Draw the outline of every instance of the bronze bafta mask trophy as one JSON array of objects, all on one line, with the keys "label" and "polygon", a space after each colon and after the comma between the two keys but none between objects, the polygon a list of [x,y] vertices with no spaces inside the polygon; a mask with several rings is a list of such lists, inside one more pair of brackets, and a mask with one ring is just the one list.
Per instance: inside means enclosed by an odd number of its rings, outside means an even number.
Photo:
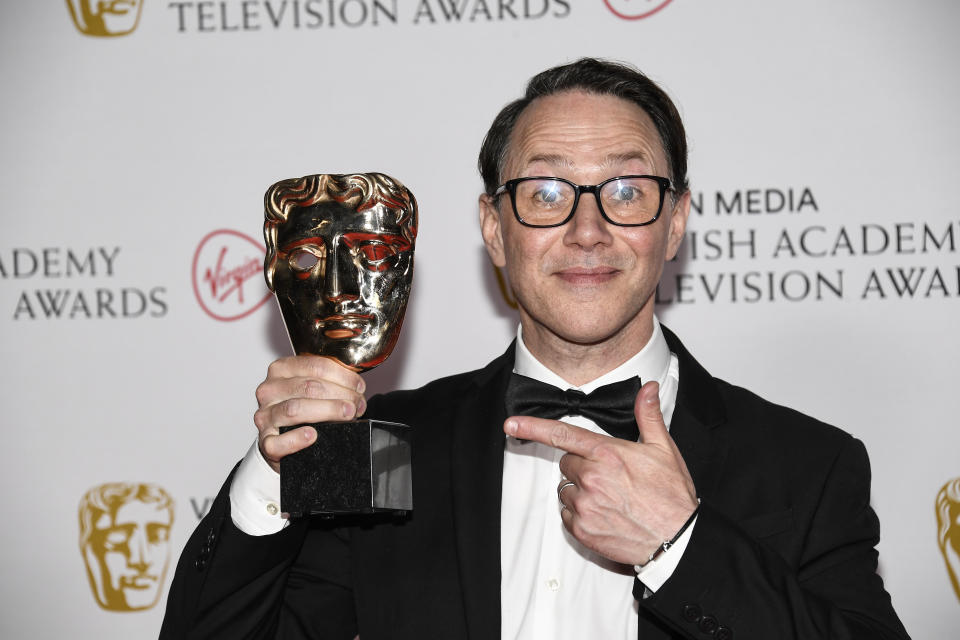
[{"label": "bronze bafta mask trophy", "polygon": [[[397,342],[412,282],[414,250],[418,222],[416,202],[412,193],[396,180],[380,173],[311,175],[277,182],[266,191],[264,233],[267,249],[264,271],[268,286],[275,294],[295,353],[329,356],[357,372],[369,370],[385,361]],[[313,424],[318,436],[313,445],[281,460],[281,508],[291,516],[412,510],[409,426],[370,419],[356,421]]]}]

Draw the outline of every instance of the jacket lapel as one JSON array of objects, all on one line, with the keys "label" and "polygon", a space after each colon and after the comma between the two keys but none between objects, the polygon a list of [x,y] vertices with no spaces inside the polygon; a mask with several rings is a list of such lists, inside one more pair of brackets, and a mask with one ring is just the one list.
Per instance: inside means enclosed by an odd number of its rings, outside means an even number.
[{"label": "jacket lapel", "polygon": [[506,387],[514,360],[514,346],[512,343],[507,352],[478,373],[474,382],[455,413],[451,472],[454,523],[461,584],[469,636],[473,639],[498,638],[500,634],[500,514],[504,442],[503,423],[507,416],[504,404]]},{"label": "jacket lapel", "polygon": [[669,430],[684,459],[695,485],[699,497],[708,499],[712,496],[722,471],[722,466],[727,454],[727,443],[723,429],[715,429],[726,421],[726,411],[715,381],[710,375],[688,352],[674,333],[662,326],[663,333],[672,352],[677,355],[679,366],[679,386],[675,409]]}]

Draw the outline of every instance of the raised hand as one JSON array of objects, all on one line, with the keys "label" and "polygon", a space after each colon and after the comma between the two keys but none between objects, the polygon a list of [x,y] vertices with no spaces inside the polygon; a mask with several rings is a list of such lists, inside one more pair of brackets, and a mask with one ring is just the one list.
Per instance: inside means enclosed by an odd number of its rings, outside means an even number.
[{"label": "raised hand", "polygon": [[281,358],[270,364],[266,379],[257,387],[256,396],[259,406],[253,417],[259,432],[259,446],[261,453],[274,470],[279,471],[280,460],[285,456],[305,448],[316,440],[316,430],[307,426],[280,434],[279,427],[315,422],[352,420],[362,415],[366,408],[366,401],[363,395],[365,384],[359,375],[331,358],[303,355]]},{"label": "raised hand", "polygon": [[694,511],[698,503],[694,484],[681,455],[666,428],[660,409],[657,382],[649,382],[642,387],[636,398],[634,409],[640,434],[640,442],[636,443],[599,434],[561,422],[525,416],[511,416],[504,422],[504,432],[517,438],[536,441],[567,451],[560,461],[560,470],[565,478],[557,487],[563,507],[561,517],[566,528],[585,546],[614,561],[629,564],[643,564],[663,541],[671,539]]}]

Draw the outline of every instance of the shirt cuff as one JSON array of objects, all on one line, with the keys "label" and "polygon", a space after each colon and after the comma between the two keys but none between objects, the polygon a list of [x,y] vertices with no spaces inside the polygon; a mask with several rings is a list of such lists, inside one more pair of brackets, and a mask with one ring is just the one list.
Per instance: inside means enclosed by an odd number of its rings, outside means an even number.
[{"label": "shirt cuff", "polygon": [[289,524],[288,520],[282,517],[280,506],[280,475],[270,467],[261,454],[256,440],[240,464],[233,478],[229,492],[231,511],[231,518],[235,526],[248,535],[261,536],[277,533]]},{"label": "shirt cuff", "polygon": [[646,589],[645,597],[657,591],[670,577],[677,567],[690,539],[697,520],[696,517],[673,545],[656,559],[642,566],[635,566],[637,577]]}]

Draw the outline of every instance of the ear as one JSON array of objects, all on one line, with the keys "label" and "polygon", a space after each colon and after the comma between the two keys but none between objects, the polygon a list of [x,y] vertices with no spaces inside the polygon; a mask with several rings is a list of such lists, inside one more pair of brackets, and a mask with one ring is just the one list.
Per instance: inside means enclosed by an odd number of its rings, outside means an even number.
[{"label": "ear", "polygon": [[690,210],[691,196],[688,189],[680,197],[672,211],[669,226],[665,260],[669,261],[675,257],[683,238]]},{"label": "ear", "polygon": [[502,268],[506,263],[501,227],[500,213],[493,197],[483,193],[479,198],[479,217],[482,235],[488,255],[495,266]]}]

